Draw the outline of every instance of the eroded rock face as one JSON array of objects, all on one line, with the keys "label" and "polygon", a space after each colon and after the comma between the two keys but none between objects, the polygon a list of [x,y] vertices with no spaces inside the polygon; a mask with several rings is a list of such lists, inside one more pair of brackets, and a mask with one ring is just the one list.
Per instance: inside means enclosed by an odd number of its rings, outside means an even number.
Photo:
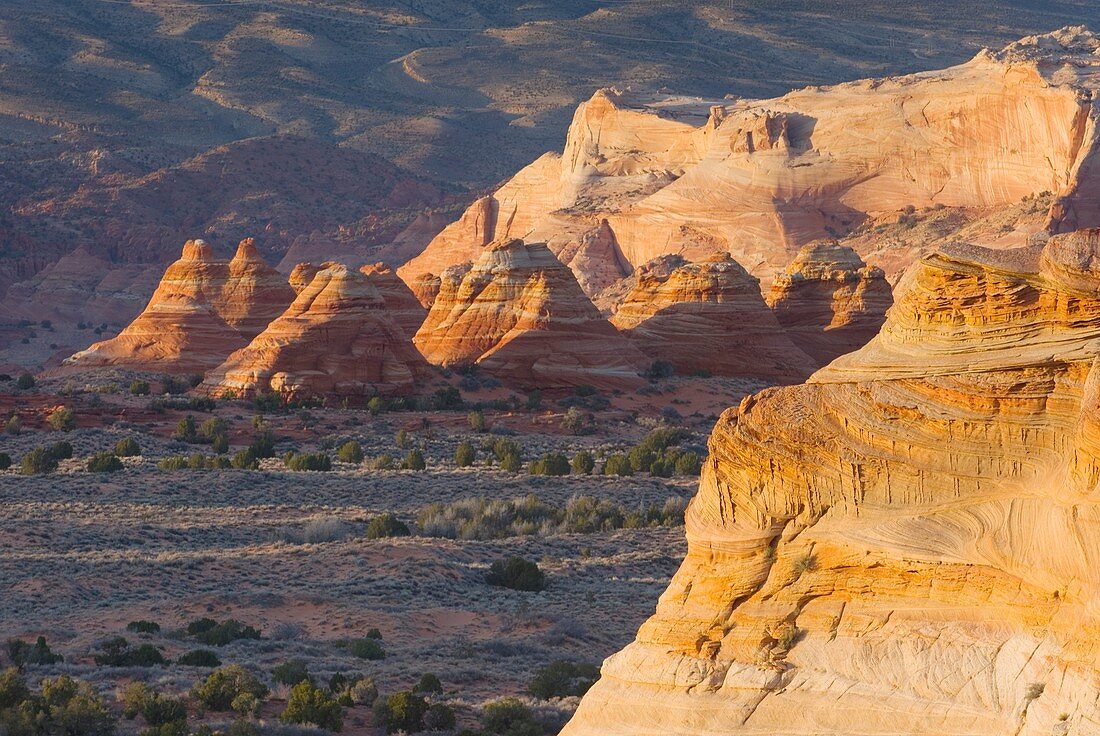
[{"label": "eroded rock face", "polygon": [[723,376],[753,377],[780,383],[791,383],[803,380],[819,365],[792,343],[761,296],[759,282],[727,254],[722,252],[699,263],[683,264],[665,275],[654,269],[640,273],[635,287],[625,299],[611,321],[639,347],[643,354],[669,361],[682,374],[702,372]]},{"label": "eroded rock face", "polygon": [[821,365],[861,347],[877,334],[892,303],[892,291],[881,269],[868,265],[852,250],[833,241],[822,241],[804,246],[784,272],[776,277],[767,299],[779,323],[794,343]]},{"label": "eroded rock face", "polygon": [[239,243],[236,255],[229,262],[215,258],[211,247],[202,240],[188,241],[184,246],[182,257],[168,268],[144,311],[116,337],[93,345],[65,360],[65,367],[74,369],[112,366],[171,373],[201,373],[220,364],[231,352],[244,346],[284,310],[293,298],[293,290],[281,275],[263,261],[250,238]]},{"label": "eroded rock face", "polygon": [[294,290],[295,294],[300,294],[311,282],[316,275],[324,267],[308,262],[303,262],[295,265],[288,277],[289,284]]},{"label": "eroded rock face", "polygon": [[545,245],[513,240],[489,244],[468,272],[451,268],[443,273],[440,290],[425,322],[413,340],[428,362],[443,366],[479,365],[497,377],[518,385],[545,388],[587,384],[607,388],[630,386],[640,383],[638,373],[646,363],[642,355],[605,320],[580,288],[571,271],[561,263]]},{"label": "eroded rock face", "polygon": [[378,291],[384,301],[386,310],[394,321],[411,340],[424,321],[427,311],[413,292],[389,267],[381,262],[360,267],[360,272],[367,276],[368,280]]},{"label": "eroded rock face", "polygon": [[699,492],[687,511],[688,556],[635,642],[605,662],[602,680],[587,694],[564,736],[632,734],[817,736],[884,735],[1094,734],[1100,731],[1100,619],[1095,606],[1100,590],[1097,482],[1100,477],[1100,230],[1053,237],[1048,245],[1000,252],[965,246],[928,256],[906,276],[882,333],[863,349],[835,361],[801,386],[767,389],[724,413],[713,433]]},{"label": "eroded rock face", "polygon": [[244,348],[235,352],[208,376],[201,388],[208,394],[220,394],[227,391],[243,396],[271,392],[294,398],[318,396],[366,397],[409,392],[427,367],[387,309],[385,300],[366,275],[335,263],[321,270],[285,311]]},{"label": "eroded rock face", "polygon": [[[1048,190],[1058,196],[1047,223],[1053,231],[1100,225],[1100,207],[1091,193],[1099,186],[1100,114],[1100,39],[1082,28],[1071,28],[1022,40],[998,52],[983,51],[967,63],[940,71],[801,89],[771,100],[713,100],[668,96],[650,97],[603,89],[576,110],[562,154],[544,154],[437,236],[422,254],[404,266],[400,275],[410,278],[470,259],[492,239],[514,238],[547,242],[556,253],[559,238],[573,239],[604,218],[622,256],[633,267],[669,252],[697,260],[715,251],[728,251],[766,284],[807,243],[854,229],[872,213],[891,212],[907,207],[1001,207]],[[890,256],[903,269],[909,260]]]}]

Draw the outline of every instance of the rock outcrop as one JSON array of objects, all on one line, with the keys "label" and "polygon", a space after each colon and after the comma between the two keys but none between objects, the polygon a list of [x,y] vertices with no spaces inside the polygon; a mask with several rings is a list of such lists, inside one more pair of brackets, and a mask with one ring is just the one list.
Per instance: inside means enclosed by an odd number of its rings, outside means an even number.
[{"label": "rock outcrop", "polygon": [[110,366],[170,373],[201,373],[220,364],[232,352],[246,345],[286,308],[295,294],[284,278],[260,257],[251,238],[239,243],[236,255],[229,261],[215,258],[212,248],[202,240],[188,241],[184,246],[182,257],[169,266],[144,311],[116,337],[93,345],[64,361],[67,370]]},{"label": "rock outcrop", "polygon": [[499,378],[513,384],[533,388],[567,387],[586,384],[606,388],[628,387],[640,383],[638,373],[648,364],[638,350],[615,330],[584,294],[570,270],[562,264],[544,244],[510,240],[489,244],[467,273],[454,268],[444,272],[440,292],[413,342],[429,362],[443,366],[478,365]]},{"label": "rock outcrop", "polygon": [[643,354],[668,361],[682,374],[704,372],[721,376],[753,377],[780,383],[794,383],[805,379],[818,367],[817,363],[794,345],[762,298],[758,281],[725,252],[698,263],[684,264],[664,276],[652,269],[638,275],[636,287],[625,299],[610,321],[634,342]]},{"label": "rock outcrop", "polygon": [[803,247],[786,270],[774,280],[767,300],[778,321],[793,342],[821,365],[863,346],[877,334],[892,303],[892,291],[882,270],[868,265],[851,249],[830,241],[821,241]]},{"label": "rock outcrop", "polygon": [[300,294],[312,281],[318,272],[324,268],[324,265],[318,265],[308,262],[303,262],[295,265],[288,277],[288,282],[296,294]]},{"label": "rock outcrop", "polygon": [[713,432],[699,490],[687,513],[688,556],[635,642],[604,662],[602,679],[589,691],[563,736],[614,736],[618,734],[828,736],[958,735],[1083,736],[1100,732],[1100,617],[1095,606],[1100,592],[1100,496],[1100,230],[1054,236],[1047,245],[999,252],[963,245],[927,257],[906,275],[882,333],[861,350],[841,358],[799,386],[767,389],[724,413]]},{"label": "rock outcrop", "polygon": [[[800,247],[815,240],[852,231],[872,214],[939,205],[965,208],[1002,207],[1048,190],[1058,196],[1046,223],[1052,231],[1100,224],[1100,208],[1092,194],[1100,184],[1096,153],[1100,150],[1100,38],[1080,27],[1025,39],[997,52],[983,51],[967,63],[939,71],[801,89],[773,99],[710,100],[601,90],[576,110],[562,154],[545,153],[435,238],[422,254],[405,265],[400,274],[407,279],[473,258],[490,240],[512,238],[547,242],[553,251],[605,219],[620,255],[634,267],[664,253],[680,253],[693,261],[715,251],[728,251],[766,286],[773,274],[784,268]],[[889,259],[900,271],[914,257]]]},{"label": "rock outcrop", "polygon": [[382,263],[361,266],[360,270],[378,291],[384,301],[386,310],[394,321],[410,340],[423,323],[427,312],[414,293],[389,267]]},{"label": "rock outcrop", "polygon": [[385,395],[410,392],[427,367],[405,334],[388,312],[385,300],[366,275],[338,264],[331,264],[317,273],[307,288],[301,291],[287,310],[245,347],[233,353],[207,377],[201,388],[204,392],[217,395],[227,391],[242,396],[271,392],[294,398],[333,396],[368,398],[377,394]]}]

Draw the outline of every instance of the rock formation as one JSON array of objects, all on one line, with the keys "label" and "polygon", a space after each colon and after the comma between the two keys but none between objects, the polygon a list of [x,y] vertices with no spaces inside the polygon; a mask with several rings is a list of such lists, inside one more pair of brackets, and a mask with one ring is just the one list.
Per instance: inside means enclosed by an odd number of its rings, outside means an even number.
[{"label": "rock formation", "polygon": [[687,511],[688,556],[636,641],[604,663],[602,679],[587,695],[563,736],[613,736],[617,734],[823,736],[958,735],[1081,736],[1100,732],[1100,623],[1095,604],[1100,592],[1100,502],[1096,492],[1100,471],[1100,229],[1052,237],[1047,245],[998,252],[964,245],[928,256],[907,274],[881,334],[859,351],[840,358],[801,386],[766,389],[724,413],[712,435],[698,494]]},{"label": "rock formation", "polygon": [[202,240],[188,241],[184,246],[182,257],[169,266],[144,311],[116,337],[93,345],[65,361],[66,368],[75,369],[114,366],[141,370],[174,373],[201,373],[221,363],[231,352],[244,346],[284,310],[293,298],[293,290],[280,274],[264,262],[250,238],[239,243],[236,255],[229,262],[215,258],[211,247]]},{"label": "rock formation", "polygon": [[768,295],[768,301],[779,323],[795,344],[822,366],[840,355],[859,349],[878,333],[892,300],[891,289],[881,269],[866,265],[854,251],[831,241],[820,241],[803,247],[783,273],[777,276]]},{"label": "rock formation", "polygon": [[443,366],[480,365],[490,373],[510,383],[537,388],[565,387],[587,384],[608,389],[639,384],[638,372],[648,364],[644,357],[604,319],[579,286],[571,271],[562,264],[544,244],[510,240],[489,244],[468,273],[453,269],[444,272],[440,292],[413,342],[430,363]]},{"label": "rock formation", "polygon": [[370,397],[376,394],[404,393],[412,390],[417,379],[427,367],[405,334],[388,312],[385,300],[366,275],[338,264],[332,264],[317,273],[307,288],[301,291],[287,310],[245,347],[235,352],[210,374],[201,387],[204,392],[215,395],[228,391],[241,395],[272,392],[291,397],[330,396]]},{"label": "rock formation", "polygon": [[410,340],[423,323],[427,312],[411,289],[387,266],[381,262],[361,267],[360,270],[378,291],[385,303],[385,309]]},{"label": "rock formation", "polygon": [[288,277],[289,284],[294,290],[295,294],[300,294],[312,281],[315,276],[324,266],[315,264],[308,262],[303,262],[295,265]]},{"label": "rock formation", "polygon": [[[811,241],[852,230],[873,213],[897,211],[907,206],[1000,207],[1048,190],[1058,195],[1047,222],[1052,231],[1100,224],[1100,207],[1090,195],[1099,186],[1100,114],[1100,38],[1080,27],[1025,39],[996,52],[983,51],[965,64],[939,71],[801,89],[773,99],[710,100],[601,90],[576,110],[562,154],[545,153],[435,238],[425,251],[400,270],[406,280],[473,258],[492,239],[518,238],[545,242],[557,253],[560,241],[572,242],[604,219],[623,259],[634,267],[664,253],[681,253],[693,261],[715,251],[728,251],[766,286],[774,273],[784,268],[799,248]],[[910,261],[890,258],[899,270]]]},{"label": "rock formation", "polygon": [[640,274],[635,288],[625,299],[610,321],[634,342],[643,354],[668,361],[682,374],[702,372],[723,376],[755,377],[778,383],[800,382],[819,366],[808,355],[794,346],[760,295],[759,282],[727,254],[716,254],[701,262],[682,265],[663,277],[651,272]]}]

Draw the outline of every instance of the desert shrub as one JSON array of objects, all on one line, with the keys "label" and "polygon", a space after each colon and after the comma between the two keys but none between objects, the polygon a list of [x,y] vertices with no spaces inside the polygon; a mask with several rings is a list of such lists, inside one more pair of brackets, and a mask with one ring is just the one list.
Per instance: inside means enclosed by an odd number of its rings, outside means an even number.
[{"label": "desert shrub", "polygon": [[348,643],[348,651],[354,656],[361,659],[375,661],[384,659],[386,655],[383,647],[379,639],[368,637],[350,640]]},{"label": "desert shrub", "polygon": [[424,409],[431,411],[451,411],[460,410],[465,407],[465,403],[458,388],[452,387],[446,387],[436,390],[425,402]]},{"label": "desert shrub", "polygon": [[525,406],[528,411],[536,411],[540,409],[542,405],[542,393],[537,389],[530,391],[526,398]]},{"label": "desert shrub", "polygon": [[469,467],[476,461],[476,452],[472,444],[464,440],[457,446],[454,457],[455,464],[459,467]]},{"label": "desert shrub", "polygon": [[694,452],[689,451],[681,454],[675,462],[674,468],[677,474],[689,476],[698,476],[702,468],[702,459]]},{"label": "desert shrub", "polygon": [[275,436],[270,432],[265,431],[256,436],[252,443],[248,447],[254,457],[260,459],[270,458],[275,456]]},{"label": "desert shrub", "polygon": [[391,734],[399,732],[414,733],[424,730],[424,717],[428,710],[428,703],[420,696],[410,691],[402,691],[392,695],[385,699],[379,699],[374,706],[374,719],[377,726],[384,727],[387,733]]},{"label": "desert shrub", "polygon": [[644,376],[651,381],[670,378],[674,375],[675,371],[673,364],[667,361],[657,360],[652,363],[644,373]]},{"label": "desert shrub", "polygon": [[375,539],[404,536],[409,536],[411,532],[408,526],[391,513],[384,513],[378,515],[371,519],[367,526],[366,535],[368,539]]},{"label": "desert shrub", "polygon": [[455,728],[456,723],[456,719],[454,711],[450,706],[443,703],[437,703],[429,706],[423,717],[423,723],[426,730],[433,732],[449,731]]},{"label": "desert shrub", "polygon": [[358,464],[363,461],[364,455],[360,443],[356,441],[349,441],[341,445],[337,452],[338,459],[347,463]]},{"label": "desert shrub", "polygon": [[585,450],[581,450],[574,455],[570,464],[573,473],[578,474],[591,474],[595,466],[595,462],[591,453]]},{"label": "desert shrub", "polygon": [[279,719],[284,723],[302,724],[309,723],[331,731],[339,732],[342,727],[342,710],[338,702],[323,690],[314,686],[310,681],[301,681],[292,688],[286,707]]},{"label": "desert shrub", "polygon": [[[31,693],[16,667],[12,667],[0,672],[0,711],[14,707],[31,697]],[[0,719],[0,724],[4,723]]]},{"label": "desert shrub", "polygon": [[426,463],[422,452],[418,449],[412,449],[407,454],[402,463],[402,469],[417,471],[423,471],[426,467]]},{"label": "desert shrub", "polygon": [[236,710],[235,701],[242,704],[247,700],[261,701],[267,697],[268,690],[259,679],[239,665],[229,665],[216,670],[192,688],[191,695],[206,709],[216,711]]},{"label": "desert shrub", "polygon": [[194,442],[197,438],[197,426],[193,416],[188,415],[178,422],[173,434],[173,438],[179,440],[187,442]]},{"label": "desert shrub", "polygon": [[538,670],[527,689],[532,696],[543,699],[577,696],[583,696],[599,677],[599,667],[592,664],[558,660]]},{"label": "desert shrub", "polygon": [[18,378],[16,382],[16,388],[20,390],[27,390],[33,388],[36,382],[34,377],[28,373],[23,373]]},{"label": "desert shrub", "polygon": [[51,472],[57,469],[58,465],[58,461],[48,448],[39,447],[31,450],[22,457],[20,469],[22,474],[27,475],[43,474]]},{"label": "desert shrub", "polygon": [[117,455],[111,452],[103,452],[95,455],[88,460],[86,468],[90,472],[115,472],[124,468],[123,464]]},{"label": "desert shrub", "polygon": [[15,436],[21,434],[22,430],[22,421],[18,415],[14,414],[7,420],[5,427],[5,431],[7,434]]},{"label": "desert shrub", "polygon": [[94,656],[95,663],[101,666],[124,667],[148,667],[164,665],[169,663],[158,648],[150,644],[142,644],[132,648],[124,637],[114,637],[102,643],[99,648],[100,652]]},{"label": "desert shrub", "polygon": [[62,406],[51,412],[47,417],[47,423],[49,427],[56,431],[68,431],[75,427],[75,415],[73,411],[67,407]]},{"label": "desert shrub", "polygon": [[299,683],[306,682],[312,683],[312,679],[309,673],[306,663],[299,659],[292,659],[275,667],[272,672],[272,679],[277,683],[292,686],[298,685]]},{"label": "desert shrub", "polygon": [[115,446],[114,451],[115,455],[122,457],[128,457],[139,456],[141,453],[140,447],[134,438],[130,437],[126,437],[118,441]]},{"label": "desert shrub", "polygon": [[396,464],[394,458],[390,455],[384,453],[373,459],[371,463],[371,468],[375,470],[393,470]]},{"label": "desert shrub", "polygon": [[225,436],[228,430],[226,423],[220,417],[210,417],[202,422],[197,429],[197,438],[200,442],[207,443],[213,442],[216,437]]},{"label": "desert shrub", "polygon": [[414,686],[413,692],[421,694],[441,694],[443,691],[442,683],[436,675],[432,673],[424,673],[421,677],[416,686]]},{"label": "desert shrub", "polygon": [[[112,736],[116,728],[115,718],[95,691],[86,683],[78,683],[65,674],[55,678],[41,680],[41,696],[26,701],[16,714],[17,723],[5,726],[0,719],[0,731],[9,730],[12,736],[31,734],[47,736]],[[19,715],[30,717],[18,722]]]},{"label": "desert shrub", "polygon": [[468,424],[471,430],[481,433],[487,431],[488,427],[483,411],[479,409],[468,412],[467,418]]},{"label": "desert shrub", "polygon": [[213,646],[223,646],[237,640],[257,640],[261,638],[260,632],[252,626],[245,625],[236,619],[229,619],[221,623],[208,618],[204,618],[190,623],[187,628],[187,634],[200,643]]},{"label": "desert shrub", "polygon": [[144,396],[150,394],[150,384],[146,381],[134,379],[129,386],[129,393],[136,396]]},{"label": "desert shrub", "polygon": [[[141,682],[132,682],[123,692],[120,698],[123,708],[123,716],[130,720],[140,714],[149,726],[157,728],[171,724],[181,724],[186,721],[187,715],[186,706],[181,699],[163,695]],[[186,734],[186,727],[181,733]]]},{"label": "desert shrub", "polygon": [[482,710],[481,722],[486,735],[499,736],[542,736],[544,730],[535,718],[534,714],[529,707],[516,698],[505,698],[488,704]]},{"label": "desert shrub", "polygon": [[147,620],[136,620],[128,623],[126,629],[132,633],[145,634],[155,634],[160,632],[161,628],[159,624],[155,622]]},{"label": "desert shrub", "polygon": [[633,474],[633,467],[627,456],[620,453],[615,453],[606,458],[603,468],[603,475],[629,476]]},{"label": "desert shrub", "polygon": [[395,443],[399,449],[409,449],[411,442],[408,434],[405,429],[400,429],[395,435]]},{"label": "desert shrub", "polygon": [[38,636],[34,644],[16,639],[8,639],[7,644],[8,653],[11,660],[16,666],[21,668],[26,665],[46,665],[58,663],[63,661],[63,656],[53,653],[44,636]]},{"label": "desert shrub", "polygon": [[678,428],[660,427],[649,432],[638,445],[654,452],[659,452],[671,446],[680,444],[690,437],[690,433],[686,430]]},{"label": "desert shrub", "polygon": [[55,443],[54,443],[47,448],[51,456],[58,461],[73,458],[73,447],[68,441],[60,441]]},{"label": "desert shrub", "polygon": [[810,552],[795,559],[792,564],[793,570],[799,575],[817,570],[817,561],[815,556]]},{"label": "desert shrub", "polygon": [[507,453],[500,461],[500,468],[505,471],[511,473],[518,473],[522,468],[522,461],[521,456],[515,453]]},{"label": "desert shrub", "polygon": [[235,453],[230,461],[233,468],[240,469],[254,470],[259,468],[259,461],[252,448],[245,448]]},{"label": "desert shrub", "polygon": [[0,452],[0,470],[6,470],[10,468],[12,464],[12,460],[10,456],[6,453]]},{"label": "desert shrub", "polygon": [[378,690],[373,678],[362,678],[355,682],[347,689],[347,693],[351,701],[355,704],[360,705],[373,706],[378,697]]},{"label": "desert shrub", "polygon": [[366,403],[366,408],[372,416],[376,416],[386,410],[386,405],[382,398],[378,396],[374,396]]},{"label": "desert shrub", "polygon": [[657,454],[643,445],[638,445],[630,450],[627,454],[627,459],[631,467],[634,472],[649,472],[653,463],[657,460]]},{"label": "desert shrub", "polygon": [[570,467],[569,460],[562,454],[553,452],[545,454],[540,458],[531,462],[529,469],[530,473],[534,475],[559,476],[569,475],[570,471]]},{"label": "desert shrub", "polygon": [[573,435],[579,435],[584,433],[589,424],[586,417],[575,407],[569,407],[561,420],[561,428]]},{"label": "desert shrub", "polygon": [[290,455],[285,463],[288,468],[295,471],[330,471],[332,468],[331,460],[328,455],[321,453],[296,453]]},{"label": "desert shrub", "polygon": [[221,666],[221,661],[213,651],[205,649],[196,649],[181,655],[177,660],[177,664],[185,666],[209,668],[213,668]]},{"label": "desert shrub", "polygon": [[534,592],[544,590],[547,586],[545,575],[535,562],[514,556],[494,561],[491,565],[486,580],[488,584],[497,587],[503,587],[519,591]]},{"label": "desert shrub", "polygon": [[214,437],[211,442],[211,448],[214,453],[219,454],[226,453],[229,449],[229,441],[226,434],[219,434]]}]

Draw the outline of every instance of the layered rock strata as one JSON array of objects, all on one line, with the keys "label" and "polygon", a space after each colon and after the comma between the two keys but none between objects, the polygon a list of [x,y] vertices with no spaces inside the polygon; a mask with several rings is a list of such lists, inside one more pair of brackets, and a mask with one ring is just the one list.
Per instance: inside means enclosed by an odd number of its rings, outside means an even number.
[{"label": "layered rock strata", "polygon": [[360,267],[360,271],[378,291],[384,302],[386,310],[394,321],[410,339],[422,325],[427,314],[427,309],[421,304],[416,295],[389,267],[381,262]]}]

